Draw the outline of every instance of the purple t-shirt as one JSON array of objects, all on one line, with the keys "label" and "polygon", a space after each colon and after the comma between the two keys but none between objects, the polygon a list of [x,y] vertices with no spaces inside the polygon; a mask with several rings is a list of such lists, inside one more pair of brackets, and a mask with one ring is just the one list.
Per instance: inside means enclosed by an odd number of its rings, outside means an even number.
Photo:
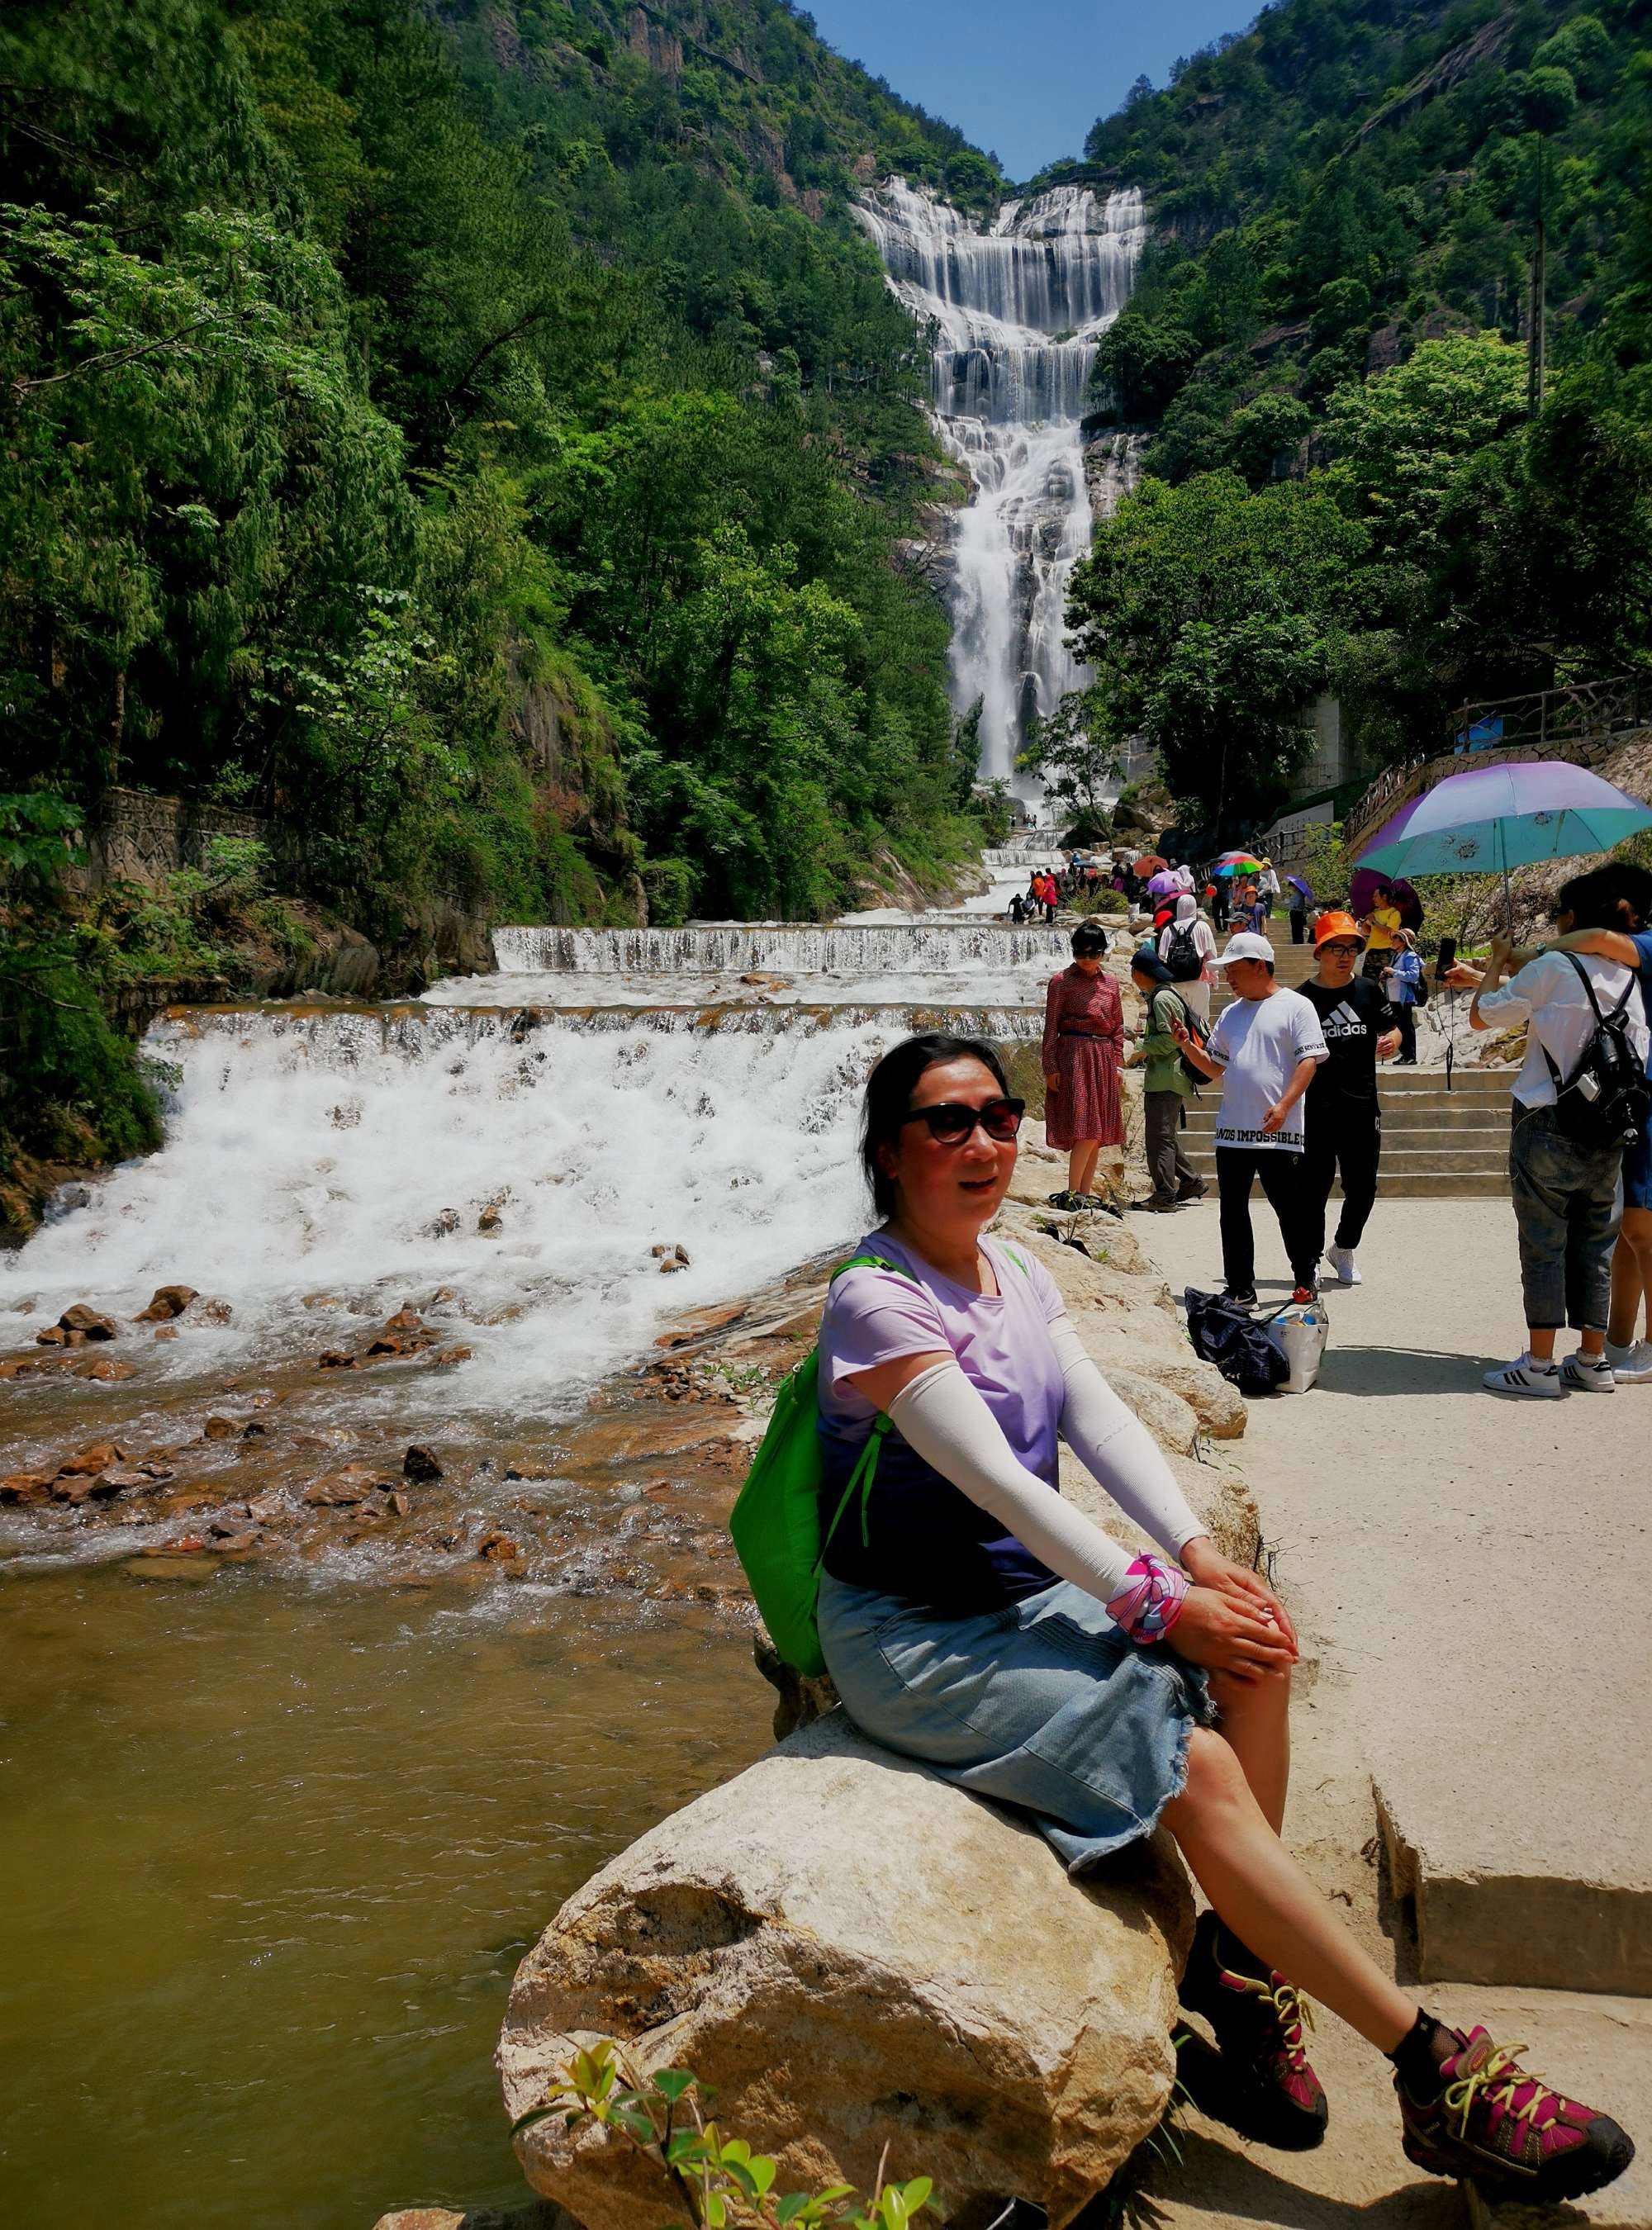
[{"label": "purple t-shirt", "polygon": [[868,1234],[853,1251],[883,1255],[909,1274],[902,1276],[868,1267],[847,1271],[833,1281],[823,1316],[818,1347],[818,1398],[823,1436],[857,1448],[865,1442],[876,1411],[846,1380],[900,1356],[951,1350],[995,1416],[1014,1455],[1036,1475],[1054,1487],[1058,1477],[1059,1423],[1065,1389],[1048,1327],[1065,1312],[1065,1304],[1047,1270],[1028,1251],[984,1238],[979,1242],[1000,1287],[996,1297],[976,1292],[945,1276],[882,1230]]}]

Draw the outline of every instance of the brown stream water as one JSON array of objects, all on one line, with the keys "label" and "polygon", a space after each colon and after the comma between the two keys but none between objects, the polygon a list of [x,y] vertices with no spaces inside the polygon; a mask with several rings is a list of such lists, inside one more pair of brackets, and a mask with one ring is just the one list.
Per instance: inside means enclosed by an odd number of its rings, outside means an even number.
[{"label": "brown stream water", "polygon": [[223,1569],[203,1584],[107,1568],[24,1574],[0,1577],[0,1796],[6,1945],[0,1980],[7,2098],[0,2130],[0,2220],[18,2230],[121,2225],[144,2230],[365,2230],[392,2204],[503,2202],[526,2195],[507,2140],[490,2057],[515,1964],[566,1894],[656,1819],[746,1763],[766,1744],[771,1696],[751,1666],[749,1634],[686,1606],[667,1612],[511,1583],[410,1595]]}]

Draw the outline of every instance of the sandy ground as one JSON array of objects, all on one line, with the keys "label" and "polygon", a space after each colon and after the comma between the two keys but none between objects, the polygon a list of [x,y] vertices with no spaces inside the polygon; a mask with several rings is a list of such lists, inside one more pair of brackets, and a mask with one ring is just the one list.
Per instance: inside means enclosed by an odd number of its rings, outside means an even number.
[{"label": "sandy ground", "polygon": [[[1533,2042],[1532,2065],[1636,2124],[1652,2094],[1652,1985],[1640,1971],[1652,1898],[1645,1728],[1652,1711],[1647,1489],[1652,1479],[1652,1385],[1549,1403],[1509,1402],[1482,1391],[1480,1372],[1523,1344],[1513,1215],[1507,1201],[1379,1202],[1359,1258],[1366,1283],[1326,1295],[1333,1330],[1320,1384],[1308,1395],[1255,1402],[1240,1453],[1304,1637],[1289,1835],[1316,1879],[1382,1960],[1405,1979],[1419,1972],[1410,1914],[1384,1894],[1373,1782],[1380,1785],[1401,1840],[1423,1851],[1421,1994],[1443,2014]],[[1153,2177],[1154,2200],[1186,2221],[1442,2223],[1461,2218],[1461,2201],[1410,2167],[1399,2151],[1385,2066],[1324,2014],[1314,2056],[1333,2097],[1333,2131],[1320,2152],[1296,2159],[1249,2145],[1214,2117],[1193,2111],[1184,2167]],[[1173,1287],[1220,1284],[1214,1203],[1129,1221]],[[1605,2226],[1652,2221],[1652,2175],[1640,2161],[1620,2184],[1572,2214]],[[1260,1195],[1253,1205],[1263,1304],[1290,1284],[1276,1229]],[[1632,1988],[1635,1997],[1574,1996],[1555,1987],[1568,1981],[1587,1993]]]}]

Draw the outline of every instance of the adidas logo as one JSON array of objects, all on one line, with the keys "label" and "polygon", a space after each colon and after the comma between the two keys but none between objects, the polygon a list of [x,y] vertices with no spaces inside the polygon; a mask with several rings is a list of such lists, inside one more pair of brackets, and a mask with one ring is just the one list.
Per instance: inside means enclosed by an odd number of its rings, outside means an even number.
[{"label": "adidas logo", "polygon": [[1367,1026],[1354,1009],[1345,1002],[1340,1003],[1323,1018],[1322,1029],[1326,1040],[1363,1037],[1368,1034]]}]

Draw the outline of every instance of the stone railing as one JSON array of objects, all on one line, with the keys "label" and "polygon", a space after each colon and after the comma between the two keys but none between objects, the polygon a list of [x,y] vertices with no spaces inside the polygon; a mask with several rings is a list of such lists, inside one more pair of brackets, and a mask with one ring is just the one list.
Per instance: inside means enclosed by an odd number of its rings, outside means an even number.
[{"label": "stone railing", "polygon": [[1446,777],[1468,769],[1548,758],[1592,765],[1619,737],[1652,725],[1652,685],[1629,676],[1607,682],[1584,683],[1513,699],[1461,706],[1453,716],[1450,749],[1426,753],[1386,769],[1359,797],[1345,816],[1345,841],[1351,854],[1358,853],[1400,808]]}]

